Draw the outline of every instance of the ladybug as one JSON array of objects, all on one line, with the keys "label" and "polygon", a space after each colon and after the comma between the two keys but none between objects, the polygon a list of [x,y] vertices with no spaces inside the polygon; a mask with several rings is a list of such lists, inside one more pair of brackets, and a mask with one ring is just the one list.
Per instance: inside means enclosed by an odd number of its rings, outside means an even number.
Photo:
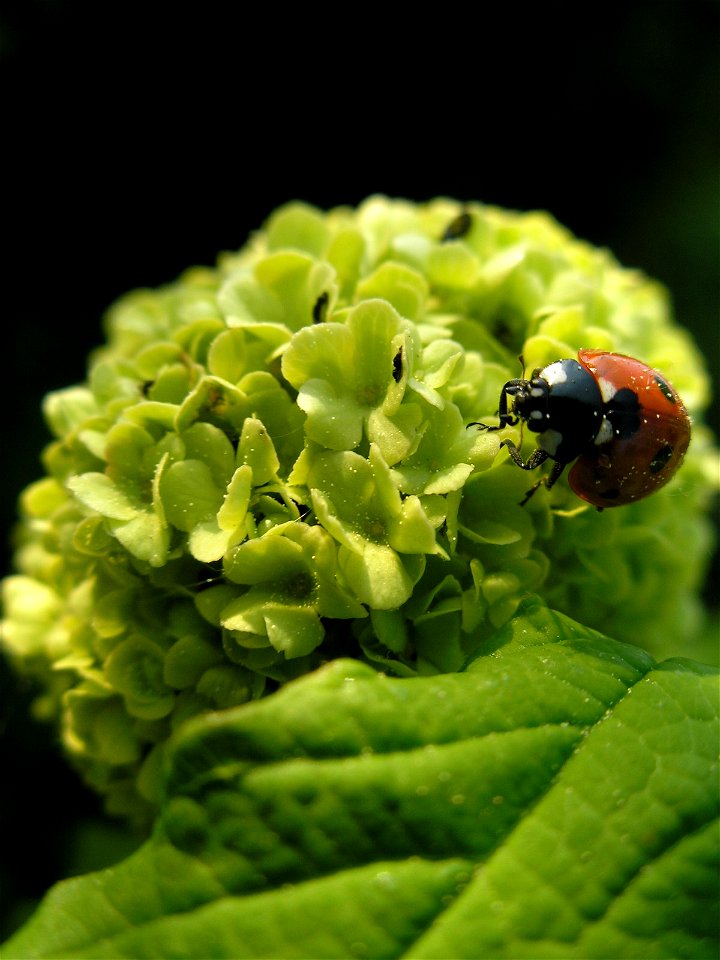
[{"label": "ladybug", "polygon": [[538,447],[525,462],[513,440],[502,440],[516,466],[533,471],[549,459],[554,461],[551,471],[528,491],[521,505],[526,503],[541,484],[551,489],[569,463],[575,461],[568,478],[570,487],[577,496],[600,509],[635,502],[665,486],[680,466],[690,441],[691,425],[687,412],[676,390],[658,371],[631,357],[604,351],[580,349],[577,359],[561,359],[533,372],[530,379],[512,379],[504,385],[499,399],[499,425],[471,424],[492,432],[521,422],[538,435]]}]

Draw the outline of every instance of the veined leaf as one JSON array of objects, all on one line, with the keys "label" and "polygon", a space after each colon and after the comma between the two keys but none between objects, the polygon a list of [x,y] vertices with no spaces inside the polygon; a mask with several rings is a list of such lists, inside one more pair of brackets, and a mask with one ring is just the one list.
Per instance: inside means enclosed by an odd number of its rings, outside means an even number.
[{"label": "veined leaf", "polygon": [[718,684],[715,670],[679,659],[657,665],[641,650],[611,641],[529,601],[492,646],[463,673],[404,679],[388,679],[355,660],[338,660],[261,701],[199,718],[185,725],[170,743],[164,806],[153,836],[138,852],[114,868],[56,885],[29,923],[5,947],[7,957],[404,957],[408,958],[567,957],[714,957],[716,952]]}]

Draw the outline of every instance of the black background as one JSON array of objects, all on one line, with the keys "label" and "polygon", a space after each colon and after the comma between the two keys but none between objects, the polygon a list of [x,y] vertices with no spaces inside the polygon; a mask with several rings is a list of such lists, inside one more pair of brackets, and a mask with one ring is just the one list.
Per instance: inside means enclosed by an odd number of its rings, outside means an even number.
[{"label": "black background", "polygon": [[[101,342],[100,316],[113,299],[130,288],[170,282],[189,264],[212,264],[219,250],[238,248],[277,205],[294,198],[324,207],[357,203],[373,192],[421,200],[443,195],[521,209],[546,208],[575,233],[667,283],[678,315],[696,334],[718,378],[718,5],[710,0],[508,4],[443,5],[426,14],[416,6],[348,7],[213,5],[83,3],[24,0],[0,5],[0,75],[5,276],[1,287],[4,387],[0,504],[5,565],[17,493],[41,473],[37,454],[48,439],[39,410],[45,392],[84,379],[87,352]],[[73,823],[98,809],[56,754],[49,733],[24,719],[29,693],[3,670],[2,685],[3,904],[37,896],[69,866],[67,837]]]}]

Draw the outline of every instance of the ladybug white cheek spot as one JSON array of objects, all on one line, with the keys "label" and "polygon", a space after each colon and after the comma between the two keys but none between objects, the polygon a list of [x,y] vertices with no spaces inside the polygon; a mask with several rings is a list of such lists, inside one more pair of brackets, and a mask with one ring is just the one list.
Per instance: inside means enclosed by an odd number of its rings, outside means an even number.
[{"label": "ladybug white cheek spot", "polygon": [[598,377],[597,382],[603,402],[606,403],[613,399],[617,391],[617,387],[610,381],[602,377]]},{"label": "ladybug white cheek spot", "polygon": [[530,413],[529,418],[535,420],[539,420],[543,418],[543,413],[539,410],[532,410]]},{"label": "ladybug white cheek spot", "polygon": [[548,384],[551,387],[555,385],[567,382],[567,374],[564,366],[561,361],[557,361],[542,369],[541,376]]},{"label": "ladybug white cheek spot", "polygon": [[612,425],[607,417],[603,417],[600,427],[594,441],[594,445],[599,446],[609,442],[613,439],[613,429]]},{"label": "ladybug white cheek spot", "polygon": [[545,392],[544,390],[538,387],[533,387],[530,392],[530,395],[535,398],[539,398],[543,396]]},{"label": "ladybug white cheek spot", "polygon": [[538,445],[552,458],[556,453],[563,440],[563,435],[559,432],[551,429],[543,432],[538,439]]}]

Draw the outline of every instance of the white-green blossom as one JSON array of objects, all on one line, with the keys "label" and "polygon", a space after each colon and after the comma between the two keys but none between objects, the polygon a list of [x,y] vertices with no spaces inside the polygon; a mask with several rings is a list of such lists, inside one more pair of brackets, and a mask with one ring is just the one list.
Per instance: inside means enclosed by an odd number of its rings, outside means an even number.
[{"label": "white-green blossom", "polygon": [[[109,309],[106,344],[92,357],[85,384],[50,394],[44,410],[55,439],[43,455],[47,475],[22,494],[15,574],[4,582],[3,648],[44,685],[38,711],[59,720],[64,745],[91,784],[107,795],[110,808],[138,815],[155,802],[163,743],[192,714],[241,704],[333,657],[352,655],[401,675],[457,670],[486,646],[529,593],[612,636],[645,644],[655,653],[689,653],[705,628],[698,592],[713,539],[706,512],[717,482],[717,454],[700,419],[710,391],[703,361],[687,332],[673,322],[663,288],[570,234],[543,213],[521,214],[443,199],[420,205],[374,196],[359,207],[322,212],[299,203],[281,208],[237,254],[224,254],[215,269],[194,269],[163,289],[131,293]],[[500,449],[500,436],[467,425],[494,417],[502,384],[520,374],[519,354],[529,370],[577,353],[582,346],[629,354],[665,371],[693,415],[693,439],[683,469],[668,487],[639,504],[600,513],[577,500],[563,481],[519,507],[528,481]]]}]

